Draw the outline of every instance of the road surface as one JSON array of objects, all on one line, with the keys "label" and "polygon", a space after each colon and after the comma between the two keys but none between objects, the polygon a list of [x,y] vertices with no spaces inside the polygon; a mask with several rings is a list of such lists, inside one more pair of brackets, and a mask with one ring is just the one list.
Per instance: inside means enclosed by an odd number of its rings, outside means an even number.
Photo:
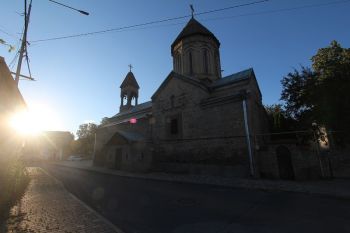
[{"label": "road surface", "polygon": [[257,232],[261,233],[308,232],[326,233],[345,232],[350,232],[350,200],[343,200],[303,194],[280,192],[269,192],[230,188],[208,185],[201,185],[141,179],[109,175],[85,170],[54,165],[43,165],[45,169],[63,183],[67,189],[127,233],[244,233]]}]

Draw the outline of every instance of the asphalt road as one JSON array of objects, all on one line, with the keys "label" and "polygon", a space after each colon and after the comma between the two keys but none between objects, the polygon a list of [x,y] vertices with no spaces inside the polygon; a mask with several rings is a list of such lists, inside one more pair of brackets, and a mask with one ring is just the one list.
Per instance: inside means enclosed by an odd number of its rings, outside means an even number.
[{"label": "asphalt road", "polygon": [[296,232],[337,233],[350,232],[350,200],[342,200],[294,193],[278,192],[268,192],[252,190],[225,188],[217,186],[188,184],[113,176],[79,169],[52,165],[42,166],[58,179],[62,181],[67,189],[104,216],[127,233],[252,233],[275,233]]}]

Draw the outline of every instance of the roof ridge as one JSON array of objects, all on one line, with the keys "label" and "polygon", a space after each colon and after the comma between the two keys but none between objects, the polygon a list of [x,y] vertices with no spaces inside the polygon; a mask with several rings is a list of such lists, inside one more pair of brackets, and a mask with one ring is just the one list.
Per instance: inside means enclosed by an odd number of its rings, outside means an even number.
[{"label": "roof ridge", "polygon": [[232,74],[224,77],[218,80],[211,85],[212,88],[215,88],[228,85],[236,82],[248,79],[253,75],[254,77],[254,71],[252,67],[247,69],[246,69]]}]

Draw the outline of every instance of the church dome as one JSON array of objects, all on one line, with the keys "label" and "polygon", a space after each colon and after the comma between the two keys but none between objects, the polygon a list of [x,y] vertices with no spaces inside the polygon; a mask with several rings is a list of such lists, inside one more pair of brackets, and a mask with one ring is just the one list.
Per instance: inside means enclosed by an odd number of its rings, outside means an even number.
[{"label": "church dome", "polygon": [[196,35],[199,35],[211,37],[217,45],[218,47],[220,46],[220,42],[219,41],[212,32],[211,32],[204,26],[195,19],[193,18],[190,19],[190,20],[174,41],[171,46],[172,52],[174,49],[175,45],[185,38]]},{"label": "church dome", "polygon": [[199,79],[205,82],[211,82],[221,78],[221,74],[220,55],[219,51],[220,43],[213,33],[195,19],[192,17],[171,45],[171,54],[173,58],[173,71],[179,74]]}]

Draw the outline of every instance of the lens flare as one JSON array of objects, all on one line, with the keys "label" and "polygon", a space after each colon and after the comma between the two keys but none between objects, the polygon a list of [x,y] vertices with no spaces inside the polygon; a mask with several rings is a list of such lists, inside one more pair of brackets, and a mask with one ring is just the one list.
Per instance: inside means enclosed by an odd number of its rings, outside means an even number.
[{"label": "lens flare", "polygon": [[45,106],[36,105],[30,108],[20,110],[13,114],[9,121],[11,127],[15,130],[20,134],[28,136],[29,135],[36,135],[44,131],[53,130],[57,130],[58,126],[58,122],[55,118],[55,114],[54,114]]}]

